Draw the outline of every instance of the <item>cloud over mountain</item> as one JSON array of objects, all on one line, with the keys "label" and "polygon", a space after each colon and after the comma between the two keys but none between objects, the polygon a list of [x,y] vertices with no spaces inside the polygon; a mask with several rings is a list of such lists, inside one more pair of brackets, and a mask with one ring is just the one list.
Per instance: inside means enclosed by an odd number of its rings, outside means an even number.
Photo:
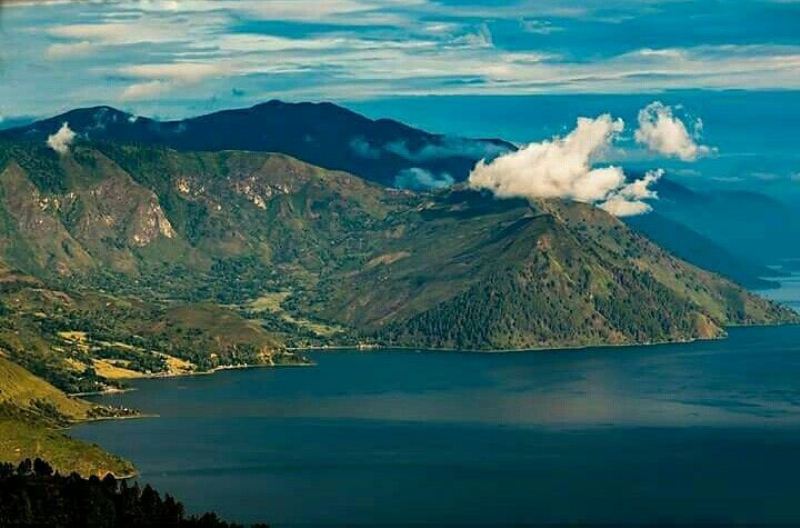
[{"label": "cloud over mountain", "polygon": [[656,101],[641,110],[638,115],[638,128],[635,133],[635,140],[652,151],[668,156],[673,156],[685,161],[693,161],[712,152],[708,146],[700,145],[696,142],[702,128],[702,122],[698,119],[693,124],[693,130],[691,134],[685,123],[679,118],[675,116],[671,107]]},{"label": "cloud over mountain", "polygon": [[620,217],[637,216],[652,211],[652,206],[644,201],[646,199],[655,199],[658,197],[656,192],[650,189],[650,186],[656,183],[663,175],[664,171],[660,169],[647,172],[644,178],[635,181],[626,185],[614,193],[599,206],[614,216]]},{"label": "cloud over mountain", "polygon": [[68,123],[64,122],[61,128],[56,133],[49,136],[46,141],[47,145],[59,154],[65,154],[69,152],[69,148],[74,140],[76,136],[75,132],[71,130]]},{"label": "cloud over mountain", "polygon": [[454,184],[454,180],[449,174],[445,173],[438,175],[424,169],[417,167],[401,171],[395,178],[394,186],[401,189],[420,190],[440,189],[449,187]]},{"label": "cloud over mountain", "polygon": [[624,129],[624,122],[620,119],[613,119],[608,113],[595,118],[579,118],[575,129],[566,136],[529,144],[515,152],[506,154],[488,162],[484,160],[478,163],[468,178],[470,186],[477,189],[488,189],[500,198],[520,197],[531,198],[560,198],[595,204],[618,216],[628,216],[648,212],[650,207],[641,200],[655,197],[648,187],[660,177],[660,173],[649,173],[644,179],[628,183],[622,168],[615,166],[594,167],[594,164],[611,145]]}]

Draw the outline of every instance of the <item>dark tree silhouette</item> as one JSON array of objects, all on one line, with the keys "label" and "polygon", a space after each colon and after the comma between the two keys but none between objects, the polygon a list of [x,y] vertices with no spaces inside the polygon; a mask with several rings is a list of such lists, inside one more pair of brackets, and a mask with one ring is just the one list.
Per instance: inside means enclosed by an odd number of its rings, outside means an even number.
[{"label": "dark tree silhouette", "polygon": [[[59,475],[45,460],[24,460],[16,468],[10,464],[0,464],[0,527],[22,527],[45,526],[49,528],[71,528],[75,527],[100,528],[238,528],[238,525],[225,522],[213,513],[187,517],[183,505],[167,494],[163,497],[148,484],[142,488],[135,482],[130,486],[126,480],[119,481],[109,474],[102,480],[96,477],[85,479],[74,473],[68,476]],[[252,528],[267,528],[263,523]]]}]

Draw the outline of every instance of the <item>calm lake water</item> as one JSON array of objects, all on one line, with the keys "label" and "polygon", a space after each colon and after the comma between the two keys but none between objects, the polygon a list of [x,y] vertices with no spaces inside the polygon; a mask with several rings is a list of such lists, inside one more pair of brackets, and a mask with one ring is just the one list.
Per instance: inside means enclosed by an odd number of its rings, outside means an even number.
[{"label": "calm lake water", "polygon": [[425,523],[439,525],[501,525],[570,522],[605,523],[735,521],[800,523],[800,327],[733,329],[728,340],[680,345],[505,354],[419,353],[405,351],[316,353],[317,368],[238,370],[200,377],[136,382],[136,392],[101,398],[105,402],[161,414],[160,418],[90,424],[77,428],[74,435],[97,443],[136,462],[143,480],[179,497],[193,511],[213,510],[239,523],[264,520],[276,525],[365,525]]}]

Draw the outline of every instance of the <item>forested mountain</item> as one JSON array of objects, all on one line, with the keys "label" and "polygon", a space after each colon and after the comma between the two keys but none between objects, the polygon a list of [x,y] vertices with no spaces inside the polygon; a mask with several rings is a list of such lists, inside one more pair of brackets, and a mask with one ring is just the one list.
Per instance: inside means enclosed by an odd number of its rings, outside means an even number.
[{"label": "forested mountain", "polygon": [[327,170],[282,154],[228,150],[196,152],[80,138],[58,153],[34,133],[24,140],[0,141],[0,437],[0,459],[45,456],[60,469],[88,474],[131,473],[131,465],[96,448],[71,440],[55,429],[71,422],[129,412],[95,407],[64,395],[116,388],[132,377],[178,375],[249,365],[294,365],[307,363],[294,347],[334,345],[372,345],[496,350],[500,349],[678,341],[722,336],[726,325],[796,322],[797,314],[751,294],[731,282],[675,258],[610,215],[588,205],[558,201],[499,200],[461,185],[430,191],[395,190],[343,172]]},{"label": "forested mountain", "polygon": [[[612,343],[637,343],[719,336],[724,325],[792,321],[795,315],[715,276],[678,261],[607,214],[586,205],[553,201],[500,200],[461,187],[429,193],[390,190],[342,172],[328,171],[283,155],[234,151],[190,153],[163,148],[80,142],[63,156],[38,143],[8,143],[2,147],[0,259],[65,292],[66,300],[28,301],[28,324],[35,328],[35,311],[64,314],[49,319],[51,343],[59,339],[68,356],[87,367],[159,372],[177,360],[198,368],[263,361],[299,361],[281,348],[285,345],[368,343],[489,349]],[[17,346],[17,357],[32,347]]]},{"label": "forested mountain", "polygon": [[388,240],[382,254],[369,260],[366,266],[337,282],[325,313],[357,327],[369,329],[389,344],[412,346],[422,343],[437,347],[496,349],[610,343],[614,344],[669,341],[720,336],[724,324],[748,324],[794,316],[751,295],[731,283],[679,261],[604,212],[583,204],[545,201],[530,204],[522,201],[492,201],[471,191],[454,190],[393,218],[392,222],[400,233]]}]

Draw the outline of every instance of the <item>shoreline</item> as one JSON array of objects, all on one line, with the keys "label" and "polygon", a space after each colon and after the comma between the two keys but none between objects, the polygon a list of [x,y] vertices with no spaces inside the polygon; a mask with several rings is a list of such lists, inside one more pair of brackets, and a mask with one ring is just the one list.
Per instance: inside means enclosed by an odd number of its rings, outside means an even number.
[{"label": "shoreline", "polygon": [[[436,347],[427,347],[400,345],[380,345],[376,344],[338,345],[311,347],[294,347],[288,349],[295,351],[319,351],[354,350],[366,352],[374,350],[382,351],[393,350],[428,352],[459,352],[475,354],[510,354],[515,353],[581,350],[594,348],[601,349],[611,349],[637,347],[648,347],[670,345],[689,344],[702,341],[715,341],[727,339],[729,335],[725,334],[717,337],[703,338],[692,338],[680,340],[671,340],[630,343],[595,343],[580,345],[545,346],[537,347],[515,348],[482,349],[470,348]],[[743,325],[743,327],[756,327],[756,325]],[[759,325],[767,327],[782,325]]]},{"label": "shoreline", "polygon": [[[264,364],[226,365],[215,367],[206,371],[197,371],[174,373],[164,373],[144,374],[140,376],[116,378],[114,380],[123,381],[151,380],[189,378],[191,377],[212,375],[217,373],[226,371],[274,368],[312,367],[316,365],[313,361],[306,362],[308,363]],[[108,396],[118,394],[123,394],[139,390],[134,387],[129,387],[125,388],[111,388],[106,390],[75,393],[69,393],[68,396],[74,398],[79,398],[99,396]]]},{"label": "shoreline", "polygon": [[[287,350],[312,352],[317,351],[321,352],[343,350],[350,350],[367,352],[375,350],[379,351],[394,350],[429,352],[461,352],[475,354],[510,354],[515,353],[559,351],[577,351],[589,349],[612,349],[638,347],[651,347],[690,344],[698,342],[727,340],[729,336],[727,332],[717,337],[701,338],[692,338],[680,340],[670,340],[646,342],[612,344],[608,343],[600,343],[580,345],[549,346],[520,348],[478,349],[442,347],[420,347],[412,346],[367,344],[293,347],[286,348]],[[800,321],[771,324],[729,324],[724,329],[770,328],[800,326]]]},{"label": "shoreline", "polygon": [[[726,330],[722,335],[716,337],[629,343],[592,343],[581,345],[546,346],[538,347],[487,349],[390,345],[370,344],[326,345],[316,346],[286,347],[286,350],[294,352],[332,352],[349,350],[362,352],[395,350],[402,351],[416,351],[422,353],[452,352],[475,354],[503,354],[581,351],[589,349],[620,349],[636,347],[651,347],[692,344],[698,342],[727,340],[729,336]],[[204,371],[198,371],[174,373],[158,373],[126,378],[117,378],[122,381],[174,379],[213,375],[220,372],[242,370],[277,368],[304,368],[317,366],[316,362],[309,360],[305,362],[294,363],[223,365]],[[71,397],[77,398],[123,394],[138,390],[135,386],[125,388],[112,388],[107,390],[67,394]],[[786,326],[800,326],[800,322],[786,322],[773,324],[731,324],[722,329],[770,328]],[[121,419],[112,417],[102,419]]]},{"label": "shoreline", "polygon": [[[296,347],[291,350],[317,351],[323,353],[349,350],[367,353],[373,351],[415,351],[419,353],[444,353],[499,354],[555,352],[580,351],[591,349],[614,351],[614,350],[635,347],[653,347],[673,345],[687,345],[705,341],[710,342],[727,340],[731,337],[727,332],[717,337],[642,343],[604,344],[590,344],[579,346],[547,347],[519,349],[487,350],[478,350],[443,348],[398,347],[375,345],[332,345],[321,347]],[[166,376],[153,376],[147,379],[177,378],[210,375],[224,371],[228,371],[283,367],[309,367],[317,365],[312,360],[304,363],[244,365],[233,365],[217,367],[208,371],[188,373]],[[156,413],[142,413],[128,416],[106,416],[76,421],[63,429],[68,432],[75,427],[97,423],[121,420],[156,419],[162,416]],[[785,324],[731,325],[726,328],[757,328],[800,327],[800,323],[783,323]],[[140,472],[134,467],[134,473],[113,477],[119,480],[128,480],[140,477]],[[130,388],[123,390],[114,390],[104,393],[95,393],[98,397],[130,392],[138,389]]]}]

